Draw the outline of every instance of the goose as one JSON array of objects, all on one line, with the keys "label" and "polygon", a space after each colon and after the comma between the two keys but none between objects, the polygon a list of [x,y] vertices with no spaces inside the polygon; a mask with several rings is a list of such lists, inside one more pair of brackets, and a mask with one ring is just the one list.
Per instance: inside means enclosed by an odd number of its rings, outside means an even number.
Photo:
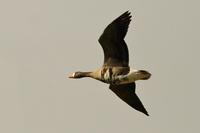
[{"label": "goose", "polygon": [[150,79],[151,75],[148,71],[144,70],[139,70],[130,68],[129,65],[129,55],[128,48],[124,40],[126,34],[132,17],[130,12],[128,10],[113,21],[107,26],[98,40],[103,49],[104,55],[104,62],[102,67],[101,68],[94,71],[88,72],[82,72],[78,71],[73,73],[69,75],[69,78],[77,79],[81,78],[88,77],[110,84],[109,88],[120,98],[129,105],[136,110],[141,112],[148,116],[150,116],[149,115],[139,98],[136,94],[135,92],[136,84],[135,86],[135,81],[140,80],[145,80]]}]

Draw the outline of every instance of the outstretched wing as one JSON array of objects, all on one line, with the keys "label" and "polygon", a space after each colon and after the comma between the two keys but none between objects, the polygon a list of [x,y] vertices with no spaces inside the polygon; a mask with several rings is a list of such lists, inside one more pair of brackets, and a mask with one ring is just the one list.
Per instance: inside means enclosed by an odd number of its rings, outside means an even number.
[{"label": "outstretched wing", "polygon": [[136,95],[135,90],[135,83],[130,83],[130,84],[114,85],[110,85],[110,87],[109,88],[119,97],[125,102],[132,107],[137,110],[147,115],[147,116],[149,115],[145,108],[144,107],[138,96]]},{"label": "outstretched wing", "polygon": [[131,18],[130,12],[127,11],[117,18],[111,23],[107,26],[102,35],[100,36],[99,41],[103,49],[104,53],[104,66],[118,66],[127,67],[129,63],[129,58],[128,49],[126,44],[124,40],[125,35],[126,35]]}]

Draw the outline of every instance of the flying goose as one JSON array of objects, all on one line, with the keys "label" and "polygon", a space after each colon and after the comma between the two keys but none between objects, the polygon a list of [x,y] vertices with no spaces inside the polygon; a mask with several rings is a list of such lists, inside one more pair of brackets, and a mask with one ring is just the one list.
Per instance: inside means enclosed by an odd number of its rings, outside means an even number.
[{"label": "flying goose", "polygon": [[144,70],[140,70],[132,69],[129,67],[129,55],[127,46],[124,40],[124,38],[127,32],[129,24],[131,20],[131,16],[129,11],[127,11],[121,15],[108,25],[98,40],[103,49],[104,55],[104,63],[102,67],[101,68],[91,72],[75,72],[69,75],[69,78],[77,78],[90,77],[111,85],[108,87],[120,98],[129,105],[133,108],[147,115],[148,116],[149,115],[142,103],[138,97],[135,92],[136,84],[135,86],[135,81],[140,80],[146,80],[150,78],[151,74],[148,72]]}]

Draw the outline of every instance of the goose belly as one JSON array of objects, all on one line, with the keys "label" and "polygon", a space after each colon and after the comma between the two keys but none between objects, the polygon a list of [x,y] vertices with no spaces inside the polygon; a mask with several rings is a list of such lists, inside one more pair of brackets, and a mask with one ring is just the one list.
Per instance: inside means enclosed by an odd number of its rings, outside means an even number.
[{"label": "goose belly", "polygon": [[134,76],[130,71],[128,74],[122,75],[117,74],[113,68],[109,68],[103,71],[102,72],[102,79],[103,79],[102,81],[109,84],[125,84],[135,82],[135,80]]},{"label": "goose belly", "polygon": [[128,75],[121,75],[114,77],[113,82],[113,84],[125,84],[132,83],[136,81],[135,78],[135,76],[131,74],[126,74]]},{"label": "goose belly", "polygon": [[113,81],[113,74],[111,69],[107,69],[106,72],[105,70],[103,74],[102,72],[102,76],[103,82],[108,83],[112,83]]},{"label": "goose belly", "polygon": [[104,80],[105,83],[114,84],[118,85],[119,84],[126,84],[131,83],[136,81],[133,75],[127,75],[129,74],[125,75],[115,76],[110,77],[107,75],[105,75]]}]

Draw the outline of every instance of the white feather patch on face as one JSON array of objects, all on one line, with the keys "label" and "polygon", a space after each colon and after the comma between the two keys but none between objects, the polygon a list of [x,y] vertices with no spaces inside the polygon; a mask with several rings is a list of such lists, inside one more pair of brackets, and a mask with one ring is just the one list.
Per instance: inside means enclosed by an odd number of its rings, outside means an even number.
[{"label": "white feather patch on face", "polygon": [[73,72],[72,77],[75,77],[75,73],[74,74]]}]

